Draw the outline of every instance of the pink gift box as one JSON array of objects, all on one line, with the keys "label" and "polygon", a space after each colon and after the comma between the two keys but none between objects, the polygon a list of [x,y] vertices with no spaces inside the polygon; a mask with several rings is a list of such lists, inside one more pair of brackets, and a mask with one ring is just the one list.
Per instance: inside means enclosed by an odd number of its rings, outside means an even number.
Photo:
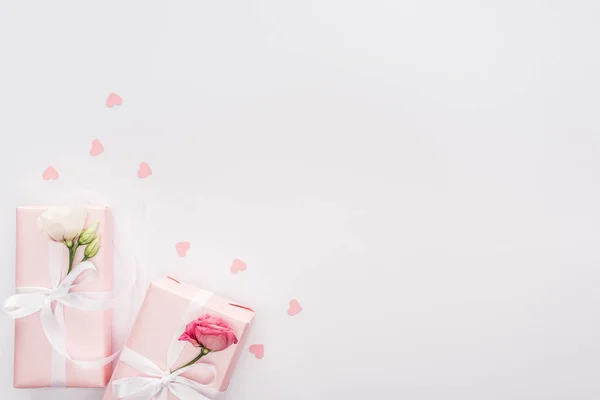
[{"label": "pink gift box", "polygon": [[[41,326],[40,312],[15,320],[14,381],[14,388],[32,388],[57,386],[53,374],[57,366],[63,368],[65,387],[104,387],[110,378],[111,368],[110,364],[102,367],[90,368],[78,367],[55,352],[47,339]],[[52,288],[50,273],[50,257],[58,257],[60,264],[64,266],[62,276],[67,275],[69,254],[65,245],[51,241],[38,227],[38,218],[48,207],[41,206],[17,207],[16,274],[16,287],[27,287],[34,286]],[[65,308],[65,321],[67,350],[74,360],[95,360],[111,355],[111,330],[112,320],[110,311],[83,311]],[[112,286],[113,268],[112,244],[112,237],[110,209],[99,206],[87,206],[87,214],[86,227],[99,220],[98,234],[103,235],[100,249],[92,260],[98,271],[97,279],[72,291],[101,292],[110,291]],[[77,250],[75,260],[83,259],[83,246]]]},{"label": "pink gift box", "polygon": [[[169,277],[166,277],[151,283],[135,323],[127,340],[126,347],[142,355],[163,371],[167,370],[167,355],[171,345],[183,331],[182,324],[188,323],[202,314],[208,314],[223,318],[234,330],[239,342],[222,351],[212,352],[202,358],[201,362],[212,363],[215,368],[215,373],[200,364],[180,375],[203,384],[217,392],[223,392],[227,389],[236,363],[243,349],[245,335],[254,316],[254,311],[247,307],[234,303],[223,297],[211,293],[198,316],[189,317],[189,307],[194,298],[203,291],[194,285],[183,283]],[[119,361],[102,400],[115,400],[113,393],[113,382],[125,377],[145,377],[145,374],[123,362]],[[199,354],[199,349],[186,341],[183,350],[172,367],[176,368],[186,364]],[[168,400],[177,400],[174,394],[168,393]]]}]

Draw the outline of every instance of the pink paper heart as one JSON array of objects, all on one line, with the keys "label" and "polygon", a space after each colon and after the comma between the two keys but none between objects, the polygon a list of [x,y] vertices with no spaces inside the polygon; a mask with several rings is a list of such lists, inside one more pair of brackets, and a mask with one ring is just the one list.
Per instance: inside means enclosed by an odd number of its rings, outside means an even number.
[{"label": "pink paper heart", "polygon": [[186,241],[182,242],[180,242],[175,245],[177,253],[180,257],[185,257],[187,253],[187,252],[190,248],[190,243]]},{"label": "pink paper heart", "polygon": [[44,180],[57,180],[59,177],[58,171],[53,167],[49,165],[43,173],[42,176]]},{"label": "pink paper heart", "polygon": [[262,344],[254,344],[250,346],[249,347],[249,352],[253,354],[258,359],[262,359],[264,356],[264,345]]},{"label": "pink paper heart", "polygon": [[238,273],[246,270],[247,268],[247,264],[242,261],[238,259],[234,259],[233,261],[230,269],[233,274],[237,274]]},{"label": "pink paper heart", "polygon": [[302,311],[302,308],[300,304],[296,299],[292,299],[289,303],[288,311],[287,311],[289,316],[294,316],[298,314]]},{"label": "pink paper heart", "polygon": [[92,147],[91,147],[89,152],[91,156],[96,156],[104,152],[104,148],[102,144],[99,140],[96,139],[92,141]]},{"label": "pink paper heart", "polygon": [[110,108],[111,108],[115,106],[119,106],[123,103],[123,99],[118,95],[114,93],[110,93],[106,101],[106,106]]},{"label": "pink paper heart", "polygon": [[140,165],[137,175],[140,178],[145,178],[151,175],[152,173],[152,171],[150,167],[146,162],[142,162]]}]

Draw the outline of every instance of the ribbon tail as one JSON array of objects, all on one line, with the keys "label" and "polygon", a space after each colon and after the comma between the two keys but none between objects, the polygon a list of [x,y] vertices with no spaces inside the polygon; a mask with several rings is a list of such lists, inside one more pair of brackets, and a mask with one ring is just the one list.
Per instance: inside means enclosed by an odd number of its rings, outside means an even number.
[{"label": "ribbon tail", "polygon": [[59,322],[55,314],[64,312],[63,308],[61,304],[57,304],[54,312],[52,309],[51,302],[48,301],[40,310],[40,314],[41,324],[45,334],[52,347],[62,356],[66,358],[70,358],[67,353],[66,346],[66,333],[64,327]]},{"label": "ribbon tail", "polygon": [[54,312],[52,310],[51,303],[47,302],[41,309],[40,314],[42,327],[47,338],[51,345],[57,353],[66,359],[72,362],[79,367],[88,368],[97,368],[111,363],[118,355],[120,350],[105,358],[88,361],[73,359],[69,354],[66,347],[66,330],[64,324],[61,324],[59,318],[61,318],[54,313],[63,313],[64,311],[62,304],[58,303]]}]

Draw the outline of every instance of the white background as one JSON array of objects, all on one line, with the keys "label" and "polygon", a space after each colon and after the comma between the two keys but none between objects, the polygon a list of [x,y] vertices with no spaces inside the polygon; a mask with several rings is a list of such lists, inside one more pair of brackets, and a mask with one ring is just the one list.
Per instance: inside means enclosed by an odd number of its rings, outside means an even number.
[{"label": "white background", "polygon": [[[14,206],[50,202],[82,189],[100,192],[117,207],[144,202],[149,210],[149,226],[137,237],[144,246],[148,280],[166,274],[196,283],[256,308],[257,318],[248,342],[265,344],[265,357],[260,361],[245,351],[226,399],[345,399],[474,400],[597,399],[600,395],[600,271],[599,66],[600,8],[596,1],[365,0],[123,1],[0,2],[0,221],[1,296],[14,291]],[[12,320],[1,319],[0,392],[6,399],[100,399],[102,390],[12,390]],[[248,271],[233,276],[228,268],[236,256],[248,263]],[[285,313],[291,298],[297,298],[305,310],[292,318]],[[60,172],[59,181],[42,181],[41,174],[50,164]],[[124,99],[122,107],[108,108],[103,104],[111,91]],[[106,152],[94,158],[88,152],[93,138],[102,141]],[[135,175],[141,161],[149,163],[154,175],[142,180]],[[177,257],[174,245],[186,239],[192,246],[186,258]]]}]

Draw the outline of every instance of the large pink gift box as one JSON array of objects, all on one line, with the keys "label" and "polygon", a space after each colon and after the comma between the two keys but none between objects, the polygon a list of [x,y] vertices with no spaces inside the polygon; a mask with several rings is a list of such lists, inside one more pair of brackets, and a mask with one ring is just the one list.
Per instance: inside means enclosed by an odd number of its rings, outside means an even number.
[{"label": "large pink gift box", "polygon": [[[39,312],[15,320],[14,379],[14,387],[19,388],[31,388],[57,386],[53,376],[61,367],[64,381],[61,385],[69,387],[104,387],[110,378],[111,365],[91,368],[80,367],[63,358],[53,350],[42,329]],[[52,287],[50,272],[51,257],[59,258],[51,261],[63,266],[62,278],[67,274],[69,255],[68,250],[64,244],[52,242],[38,227],[38,218],[48,207],[41,206],[17,207],[16,274],[16,287],[29,287],[34,286],[48,288]],[[66,344],[69,355],[76,360],[96,360],[111,355],[111,311],[82,311],[65,307]],[[113,262],[112,245],[103,245],[112,243],[111,214],[109,208],[98,206],[88,206],[86,227],[99,220],[98,234],[103,235],[102,246],[93,260],[98,272],[96,280],[73,289],[73,291],[100,292],[111,291],[113,274]],[[81,260],[83,256],[83,247],[77,250],[76,260]]]},{"label": "large pink gift box", "polygon": [[[208,314],[224,319],[233,329],[239,341],[222,351],[212,352],[202,358],[200,363],[180,376],[202,384],[212,393],[224,392],[228,387],[235,365],[243,349],[244,338],[254,315],[254,311],[220,296],[204,291],[193,285],[180,282],[167,276],[150,284],[146,296],[123,351],[132,351],[139,354],[154,364],[162,371],[168,371],[168,354],[178,342],[182,348],[170,370],[183,366],[199,354],[199,349],[188,342],[181,342],[176,339],[182,334],[186,324],[203,314]],[[102,400],[115,400],[113,392],[113,383],[123,378],[142,377],[148,376],[126,363],[121,357]],[[192,305],[199,296],[204,298],[201,308],[193,309]],[[169,400],[178,400],[176,396],[169,392],[167,396]],[[212,369],[207,368],[203,363],[212,364]]]}]

